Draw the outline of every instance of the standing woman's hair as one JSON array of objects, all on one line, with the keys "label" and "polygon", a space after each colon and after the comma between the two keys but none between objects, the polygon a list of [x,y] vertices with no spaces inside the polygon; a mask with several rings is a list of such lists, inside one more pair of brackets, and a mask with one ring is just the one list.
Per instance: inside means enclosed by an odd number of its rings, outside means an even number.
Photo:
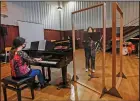
[{"label": "standing woman's hair", "polygon": [[[94,30],[91,26],[89,27],[88,26],[87,32],[90,33],[89,31],[89,30],[91,27],[92,32],[91,33],[95,31]],[[92,36],[90,35],[87,36],[89,37],[87,38],[92,39]]]},{"label": "standing woman's hair", "polygon": [[18,47],[24,44],[25,43],[25,39],[21,37],[18,37],[13,40],[13,44],[10,52],[10,60],[13,59],[13,58]]},{"label": "standing woman's hair", "polygon": [[88,27],[87,32],[88,32],[90,28],[92,29],[92,32],[94,32],[94,29],[92,28],[93,27]]}]

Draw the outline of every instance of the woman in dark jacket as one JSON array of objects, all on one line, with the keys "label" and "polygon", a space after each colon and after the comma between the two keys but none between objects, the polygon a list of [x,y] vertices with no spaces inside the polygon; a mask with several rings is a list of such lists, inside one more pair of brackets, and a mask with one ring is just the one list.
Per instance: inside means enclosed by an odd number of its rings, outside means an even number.
[{"label": "woman in dark jacket", "polygon": [[21,37],[17,37],[13,42],[13,44],[12,48],[10,52],[9,58],[10,60],[11,74],[14,79],[19,79],[30,76],[33,77],[35,77],[37,75],[39,81],[41,85],[41,87],[42,89],[45,85],[44,79],[42,74],[40,70],[38,69],[33,69],[29,68],[29,65],[28,64],[32,62],[32,63],[36,61],[40,61],[42,59],[40,58],[35,58],[33,59],[28,56],[23,50],[22,52],[23,47],[24,49],[26,45],[25,43],[25,39]]},{"label": "woman in dark jacket", "polygon": [[94,32],[93,28],[92,27],[88,27],[86,34],[88,34],[86,35],[87,37],[84,41],[84,48],[85,52],[86,64],[86,73],[90,67],[90,59],[91,61],[91,68],[92,72],[95,72],[95,56],[96,52],[95,49],[96,49],[95,45],[95,41],[93,41],[91,36],[89,36],[88,33],[90,33]]}]

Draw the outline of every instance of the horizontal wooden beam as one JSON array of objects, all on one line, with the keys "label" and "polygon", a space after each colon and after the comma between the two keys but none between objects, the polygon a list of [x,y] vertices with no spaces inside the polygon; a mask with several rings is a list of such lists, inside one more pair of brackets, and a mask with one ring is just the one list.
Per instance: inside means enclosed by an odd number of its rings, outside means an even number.
[{"label": "horizontal wooden beam", "polygon": [[87,8],[82,9],[72,12],[72,14],[78,13],[89,9],[95,8],[101,6],[103,6],[104,3],[100,3],[102,4],[96,4],[98,5],[91,6]]},{"label": "horizontal wooden beam", "polygon": [[91,87],[79,81],[77,81],[77,83],[87,88],[88,89],[89,89],[95,92],[100,95],[101,95],[101,91],[99,91],[93,87]]},{"label": "horizontal wooden beam", "polygon": [[119,78],[116,85],[116,89],[118,89],[121,83],[122,79],[122,77],[119,77]]},{"label": "horizontal wooden beam", "polygon": [[117,7],[117,12],[118,10],[121,16],[122,16],[123,13],[121,9],[118,4],[119,3],[116,3]]}]

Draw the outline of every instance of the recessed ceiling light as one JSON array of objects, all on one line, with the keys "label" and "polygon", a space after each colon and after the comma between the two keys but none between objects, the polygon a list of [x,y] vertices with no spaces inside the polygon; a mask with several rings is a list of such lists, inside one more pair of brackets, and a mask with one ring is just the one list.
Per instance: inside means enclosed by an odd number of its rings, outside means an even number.
[{"label": "recessed ceiling light", "polygon": [[56,9],[61,10],[62,10],[62,6],[61,8],[60,6]]},{"label": "recessed ceiling light", "polygon": [[4,18],[7,17],[9,17],[5,14],[0,14],[0,16]]}]

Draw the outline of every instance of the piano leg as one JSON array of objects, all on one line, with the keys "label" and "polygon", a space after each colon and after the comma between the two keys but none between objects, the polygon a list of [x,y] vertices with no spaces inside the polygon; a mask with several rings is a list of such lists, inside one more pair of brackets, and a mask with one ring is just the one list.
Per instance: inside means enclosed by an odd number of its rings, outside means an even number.
[{"label": "piano leg", "polygon": [[48,69],[48,82],[51,81],[51,70],[49,66]]},{"label": "piano leg", "polygon": [[66,85],[67,81],[67,67],[63,67],[62,69],[62,73],[63,85]]},{"label": "piano leg", "polygon": [[44,80],[45,80],[48,84],[50,80],[51,82],[51,72],[50,67],[46,67],[49,69],[46,69],[46,74],[48,71],[48,79],[46,79],[45,72],[45,67],[42,66],[42,72]]},{"label": "piano leg", "polygon": [[70,86],[68,82],[67,81],[67,66],[61,68],[62,70],[62,81],[63,79],[62,83],[60,83],[57,89],[60,90],[58,89],[65,88],[70,88]]},{"label": "piano leg", "polygon": [[42,65],[42,72],[44,80],[46,79],[45,76],[45,69]]}]

